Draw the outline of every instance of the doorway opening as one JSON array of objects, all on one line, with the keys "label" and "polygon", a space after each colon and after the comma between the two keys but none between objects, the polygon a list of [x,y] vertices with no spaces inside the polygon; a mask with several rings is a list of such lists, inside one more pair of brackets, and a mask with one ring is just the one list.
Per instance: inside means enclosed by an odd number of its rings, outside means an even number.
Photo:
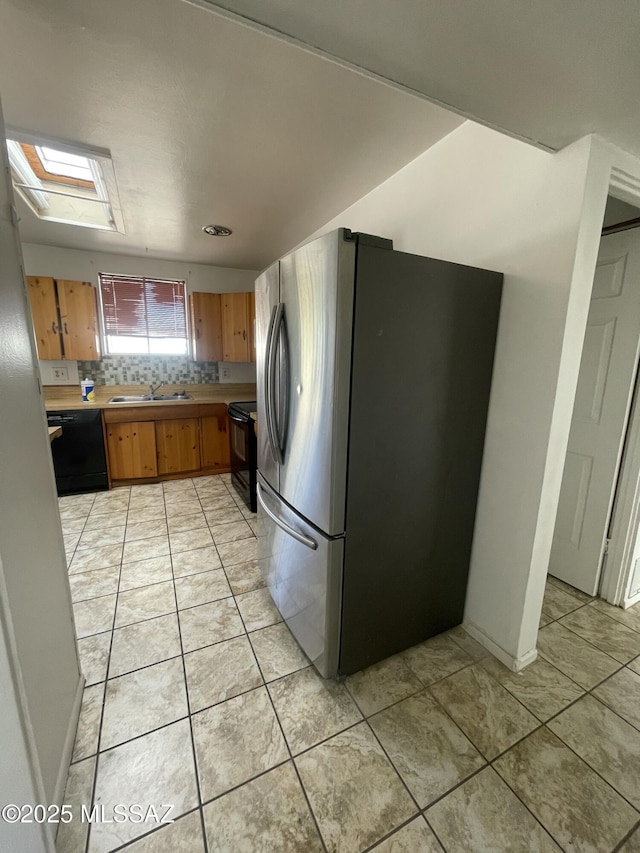
[{"label": "doorway opening", "polygon": [[607,202],[600,248],[592,292],[549,565],[550,575],[589,595],[599,595],[611,603],[627,606],[640,599],[640,478],[640,406],[636,389],[640,354],[640,207],[610,195]]}]

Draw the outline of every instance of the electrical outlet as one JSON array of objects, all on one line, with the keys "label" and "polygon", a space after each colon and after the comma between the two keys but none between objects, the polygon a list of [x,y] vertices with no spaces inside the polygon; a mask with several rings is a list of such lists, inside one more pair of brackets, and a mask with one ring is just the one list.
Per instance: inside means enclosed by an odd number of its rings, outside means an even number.
[{"label": "electrical outlet", "polygon": [[222,366],[220,372],[220,378],[223,380],[229,380],[230,378],[230,368],[227,366]]},{"label": "electrical outlet", "polygon": [[55,379],[62,380],[68,380],[69,378],[68,371],[68,367],[54,367],[53,370],[53,375]]}]

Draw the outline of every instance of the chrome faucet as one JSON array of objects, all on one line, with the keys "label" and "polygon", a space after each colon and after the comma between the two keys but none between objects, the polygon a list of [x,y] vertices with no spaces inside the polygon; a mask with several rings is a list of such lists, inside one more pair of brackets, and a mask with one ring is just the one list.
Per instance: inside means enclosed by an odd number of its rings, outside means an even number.
[{"label": "chrome faucet", "polygon": [[154,387],[151,383],[149,386],[149,397],[153,397],[155,393],[159,390],[159,388],[165,384],[162,380],[158,385]]}]

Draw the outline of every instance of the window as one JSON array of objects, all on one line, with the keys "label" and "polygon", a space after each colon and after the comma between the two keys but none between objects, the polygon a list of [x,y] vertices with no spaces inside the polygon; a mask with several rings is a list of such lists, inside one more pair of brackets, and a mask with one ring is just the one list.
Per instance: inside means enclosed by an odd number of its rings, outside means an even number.
[{"label": "window", "polygon": [[94,186],[90,160],[87,157],[60,151],[47,146],[30,146],[23,142],[21,146],[26,153],[30,149],[35,149],[39,161],[42,165],[44,173],[43,177],[54,180],[62,178],[64,183],[68,178],[83,182],[90,187]]},{"label": "window", "polygon": [[188,351],[187,337],[185,281],[102,274],[98,276],[103,312],[107,354],[153,354],[186,355]]},{"label": "window", "polygon": [[23,132],[7,129],[7,146],[14,189],[34,214],[44,220],[124,233],[124,224],[120,209],[114,170],[109,150],[89,148],[72,143],[38,137]]}]

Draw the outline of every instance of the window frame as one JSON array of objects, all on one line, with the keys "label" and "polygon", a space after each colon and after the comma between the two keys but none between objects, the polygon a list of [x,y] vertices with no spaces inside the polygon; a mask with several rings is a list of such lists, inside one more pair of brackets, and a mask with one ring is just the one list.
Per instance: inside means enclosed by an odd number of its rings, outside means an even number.
[{"label": "window frame", "polygon": [[[187,280],[180,278],[163,278],[155,276],[141,275],[132,275],[120,273],[108,273],[103,271],[98,274],[98,297],[100,312],[100,321],[104,355],[112,357],[122,356],[127,357],[178,358],[191,359],[191,343]],[[184,329],[185,351],[180,353],[170,352],[151,352],[148,348],[145,352],[133,351],[112,352],[109,346],[109,337],[103,297],[103,276],[105,279],[116,280],[121,279],[129,281],[139,280],[141,282],[166,283],[172,285],[180,285],[183,290],[184,322]],[[137,337],[142,341],[146,341],[149,348],[149,342],[154,336],[121,335],[120,337]],[[160,335],[155,340],[163,340]],[[179,337],[170,340],[183,340]],[[147,326],[148,328],[148,316],[146,316]],[[119,337],[114,335],[110,337]]]}]

